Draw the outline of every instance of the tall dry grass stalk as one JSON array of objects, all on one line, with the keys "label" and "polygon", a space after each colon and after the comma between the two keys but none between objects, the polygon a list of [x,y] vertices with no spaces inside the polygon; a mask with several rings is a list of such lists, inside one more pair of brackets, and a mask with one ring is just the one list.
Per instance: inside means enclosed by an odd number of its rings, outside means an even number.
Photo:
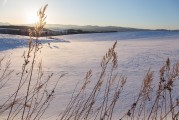
[{"label": "tall dry grass stalk", "polygon": [[[122,91],[125,84],[127,78],[124,76],[119,76],[117,72],[116,71],[118,66],[117,61],[117,54],[115,51],[115,49],[117,42],[115,42],[112,48],[111,47],[103,58],[101,62],[101,72],[98,79],[94,79],[94,80],[91,79],[92,75],[92,70],[88,71],[87,73],[83,84],[79,92],[73,94],[69,103],[67,106],[65,111],[59,115],[59,119],[62,120],[72,120],[72,119],[76,120],[80,120],[85,119],[83,120],[92,119],[99,120],[108,119],[112,119],[113,115],[113,111],[115,106],[119,99],[120,94]],[[89,86],[93,86],[92,88],[90,87],[91,91],[89,93],[87,90]],[[96,81],[95,85],[89,84],[93,82],[94,82]],[[110,70],[110,71],[107,70],[111,69]]]},{"label": "tall dry grass stalk", "polygon": [[[5,119],[10,120],[18,119],[25,120],[29,120],[33,119],[34,120],[38,119],[39,120],[43,115],[46,110],[49,106],[54,97],[54,93],[60,78],[64,76],[64,74],[62,74],[51,89],[48,88],[49,84],[49,82],[53,76],[53,72],[49,75],[43,75],[45,74],[42,69],[42,61],[38,62],[37,58],[39,55],[42,47],[39,41],[39,37],[40,37],[44,27],[46,23],[45,21],[46,17],[45,12],[47,8],[48,5],[46,5],[38,11],[39,21],[35,26],[33,31],[29,29],[29,34],[30,38],[29,41],[28,50],[24,52],[23,56],[24,60],[24,61],[20,75],[19,82],[16,89],[11,95],[11,96],[6,99],[1,105],[0,103],[0,117],[5,117]],[[12,72],[13,71],[8,71],[10,65],[10,61],[6,63],[5,70],[4,68],[0,79],[1,87],[3,87],[5,83],[10,79],[6,79]],[[0,60],[0,66],[3,60],[3,59]],[[35,68],[37,65],[37,71]]]},{"label": "tall dry grass stalk", "polygon": [[[0,90],[3,88],[10,79],[12,74],[12,73],[15,71],[10,69],[11,61],[9,60],[5,61],[5,57],[4,57],[0,59]],[[1,109],[1,105],[0,107]]]},{"label": "tall dry grass stalk", "polygon": [[174,83],[177,83],[179,79],[179,62],[178,62],[175,64],[171,65],[171,64],[169,57],[166,61],[166,63],[162,66],[160,70],[159,75],[160,76],[158,84],[158,88],[152,87],[153,77],[153,72],[149,70],[146,75],[143,81],[143,83],[140,91],[136,100],[131,106],[131,108],[127,111],[125,115],[120,118],[120,120],[124,119],[139,120],[139,119],[144,120],[159,120],[157,119],[164,120],[178,120],[179,118],[179,102],[178,98],[175,98],[174,94],[175,94],[174,90],[177,89],[174,85]]},{"label": "tall dry grass stalk", "polygon": [[[101,62],[101,71],[100,75],[98,79],[92,79],[92,69],[87,73],[83,84],[78,92],[74,91],[72,95],[71,99],[66,108],[61,114],[60,112],[58,119],[61,120],[111,120],[117,117],[113,118],[114,113],[114,109],[119,101],[120,95],[122,91],[124,86],[126,82],[127,78],[123,76],[119,76],[118,72],[116,75],[116,68],[118,67],[117,62],[117,54],[115,51],[115,49],[117,42],[115,42],[112,48],[111,47],[103,58]],[[175,94],[174,89],[178,89],[174,85],[175,82],[178,82],[179,78],[179,61],[175,64],[171,65],[170,59],[168,58],[165,64],[161,68],[159,72],[159,76],[158,89],[154,84],[154,77],[155,72],[149,69],[144,78],[139,92],[131,106],[124,115],[119,114],[119,120],[124,120],[128,119],[135,120],[179,120],[179,99],[172,96]],[[95,82],[93,81],[98,81],[94,84],[89,84]],[[132,99],[134,98],[129,98],[125,97],[128,99]],[[118,105],[120,108],[120,102]],[[115,114],[117,112],[115,109]]]}]

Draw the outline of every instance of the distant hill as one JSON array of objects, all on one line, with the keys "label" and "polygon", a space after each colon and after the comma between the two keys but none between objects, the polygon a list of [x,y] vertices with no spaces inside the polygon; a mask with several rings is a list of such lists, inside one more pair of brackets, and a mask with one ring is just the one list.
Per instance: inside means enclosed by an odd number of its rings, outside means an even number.
[{"label": "distant hill", "polygon": [[[89,25],[85,26],[71,25],[51,24],[47,24],[45,27],[44,32],[43,30],[42,36],[53,36],[60,35],[77,34],[94,33],[114,32],[127,32],[144,31],[152,31],[149,29],[145,29],[133,28],[125,27],[107,26],[93,26]],[[21,26],[15,25],[11,25],[8,23],[0,23],[0,33],[3,34],[7,34],[24,35],[29,35],[28,33],[28,29],[32,29],[33,31],[33,26],[32,24],[20,25]],[[156,29],[156,31],[167,31],[169,30],[161,29]],[[174,30],[177,31],[179,30]],[[173,29],[172,31],[174,31]]]},{"label": "distant hill", "polygon": [[6,22],[0,22],[0,26],[4,26],[11,25],[10,23]]},{"label": "distant hill", "polygon": [[[33,30],[35,28],[33,27],[25,26],[11,25],[1,25],[0,28],[0,33],[3,34],[10,34],[19,35],[23,35],[28,36],[29,34],[29,29]],[[53,33],[53,31],[46,29],[45,28],[42,34],[42,36],[46,36],[46,33],[51,33],[49,34]]]},{"label": "distant hill", "polygon": [[[134,28],[126,27],[110,26],[99,26],[87,25],[83,26],[77,25],[71,25],[55,24],[47,24],[46,23],[45,28],[57,31],[67,30],[72,29],[76,30],[80,30],[88,32],[94,31],[92,32],[108,32],[112,31],[115,32],[113,31],[117,32],[121,32],[136,31],[144,31],[149,30],[151,29],[146,29]],[[34,26],[31,24],[24,24],[24,26]]]},{"label": "distant hill", "polygon": [[140,31],[147,30],[149,29],[144,29],[132,28],[124,27],[108,26],[95,26],[89,25],[83,26],[73,25],[69,25],[53,24],[48,24],[47,23],[46,28],[54,30],[65,30],[69,29],[80,30],[87,31],[102,32],[107,32],[114,31],[118,32],[133,31]]},{"label": "distant hill", "polygon": [[[58,28],[46,27],[47,28],[43,29],[43,31],[41,35],[44,36],[55,36],[60,35],[75,34],[93,33],[109,32],[117,32],[115,31],[100,31],[93,29],[80,29],[77,27],[74,28],[74,27],[63,28],[59,27]],[[0,33],[3,34],[7,34],[22,35],[28,36],[29,34],[28,30],[30,29],[32,30],[35,28],[30,25],[26,26],[20,25],[22,26],[14,25],[3,25],[1,26],[0,27]]]}]

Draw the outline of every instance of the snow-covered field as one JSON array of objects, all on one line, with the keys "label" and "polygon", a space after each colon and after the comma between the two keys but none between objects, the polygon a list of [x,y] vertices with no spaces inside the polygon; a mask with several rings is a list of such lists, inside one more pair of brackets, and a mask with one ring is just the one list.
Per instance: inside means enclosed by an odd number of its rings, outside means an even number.
[{"label": "snow-covered field", "polygon": [[[27,36],[11,35],[4,34],[0,34],[0,44],[1,48],[0,46],[0,51],[4,51],[5,50],[19,48],[27,46],[28,44],[29,37]],[[67,42],[69,41],[65,41],[61,39],[50,39],[45,37],[41,37],[43,38],[40,38],[40,42],[42,43],[46,43],[57,42],[55,43],[60,42]]]},{"label": "snow-covered field", "polygon": [[[64,77],[62,78],[57,88],[56,92],[56,96],[48,111],[45,115],[47,119],[55,119],[57,114],[62,110],[68,102],[72,92],[74,90],[75,86],[79,80],[83,80],[87,71],[92,68],[95,78],[100,70],[100,62],[103,56],[106,52],[113,44],[116,40],[118,41],[116,50],[118,55],[119,72],[127,76],[127,83],[125,87],[125,91],[120,98],[120,101],[115,112],[117,117],[120,112],[125,112],[130,105],[129,103],[132,103],[133,99],[137,93],[136,91],[139,89],[145,73],[149,68],[157,72],[169,56],[172,62],[176,62],[179,58],[179,32],[157,31],[158,32],[150,31],[145,31],[143,32],[135,32],[113,33],[106,33],[90,34],[78,35],[58,36],[54,37],[58,40],[48,40],[46,41],[44,37],[42,40],[43,46],[41,55],[43,63],[43,70],[48,73],[52,72],[56,74],[65,73],[69,73]],[[21,70],[21,65],[23,60],[22,55],[24,50],[26,50],[26,46],[28,37],[15,36],[11,35],[4,35],[0,34],[0,57],[4,56],[11,59],[12,63],[16,63],[17,64],[12,64],[12,68],[17,72]],[[5,87],[14,87],[16,78],[13,78],[13,81]],[[179,93],[176,91],[175,97],[179,97]],[[158,76],[158,72],[155,73],[156,79]],[[175,87],[179,88],[179,82]],[[5,94],[10,91],[4,91],[3,94]]]}]

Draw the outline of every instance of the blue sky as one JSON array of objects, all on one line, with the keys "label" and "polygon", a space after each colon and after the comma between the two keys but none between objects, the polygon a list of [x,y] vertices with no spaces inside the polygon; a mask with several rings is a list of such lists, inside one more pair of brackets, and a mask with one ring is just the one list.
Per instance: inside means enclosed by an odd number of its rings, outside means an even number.
[{"label": "blue sky", "polygon": [[0,0],[0,22],[8,22],[12,24],[25,24],[34,22],[36,13],[39,8],[47,3],[49,5],[47,11],[47,23],[55,24],[65,24],[86,25],[115,26],[132,27],[141,28],[160,29],[164,28],[165,29],[179,29],[179,0]]}]

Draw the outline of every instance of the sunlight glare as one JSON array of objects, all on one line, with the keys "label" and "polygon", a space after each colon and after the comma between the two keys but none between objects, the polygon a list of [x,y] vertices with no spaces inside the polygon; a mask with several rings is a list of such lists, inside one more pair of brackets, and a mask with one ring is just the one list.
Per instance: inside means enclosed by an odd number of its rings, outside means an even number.
[{"label": "sunlight glare", "polygon": [[31,12],[33,13],[28,13],[26,17],[27,20],[25,21],[29,24],[32,24],[37,23],[39,18],[38,19],[37,13],[33,12],[35,13]]}]

